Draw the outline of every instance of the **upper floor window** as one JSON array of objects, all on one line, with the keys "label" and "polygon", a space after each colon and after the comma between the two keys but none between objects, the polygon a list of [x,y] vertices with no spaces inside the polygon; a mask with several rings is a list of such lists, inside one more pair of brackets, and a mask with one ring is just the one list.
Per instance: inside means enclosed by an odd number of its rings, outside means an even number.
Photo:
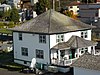
[{"label": "upper floor window", "polygon": [[19,40],[22,40],[22,33],[19,33]]},{"label": "upper floor window", "polygon": [[73,8],[71,5],[70,8]]},{"label": "upper floor window", "polygon": [[46,35],[39,35],[39,43],[46,43]]},{"label": "upper floor window", "polygon": [[36,49],[36,58],[40,58],[43,59],[44,58],[44,54],[43,50],[40,50]]},{"label": "upper floor window", "polygon": [[56,35],[56,42],[63,42],[64,40],[64,34],[60,34]]},{"label": "upper floor window", "polygon": [[28,48],[21,47],[21,52],[23,56],[28,56]]},{"label": "upper floor window", "polygon": [[82,54],[83,54],[87,52],[88,52],[88,48],[82,48],[80,49],[81,53]]},{"label": "upper floor window", "polygon": [[87,38],[88,36],[88,32],[86,31],[82,31],[81,34],[82,39],[83,38]]},{"label": "upper floor window", "polygon": [[79,10],[76,11],[79,12]]}]

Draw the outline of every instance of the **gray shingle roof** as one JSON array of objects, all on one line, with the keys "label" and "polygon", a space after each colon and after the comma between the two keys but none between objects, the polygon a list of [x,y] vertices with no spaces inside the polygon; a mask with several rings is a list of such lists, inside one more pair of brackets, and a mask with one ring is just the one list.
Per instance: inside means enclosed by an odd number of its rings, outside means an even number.
[{"label": "gray shingle roof", "polygon": [[52,49],[56,50],[54,49],[67,49],[71,47],[65,42],[60,42],[62,43],[59,43],[52,48]]},{"label": "gray shingle roof", "polygon": [[94,70],[99,70],[100,72],[100,55],[92,55],[88,53],[81,56],[81,57],[74,62],[71,66],[76,67],[89,69]]},{"label": "gray shingle roof", "polygon": [[42,14],[31,20],[27,22],[22,24],[21,26],[17,26],[9,30],[18,31],[28,32],[37,33],[48,33],[46,34],[60,33],[74,31],[88,29],[92,28],[91,27],[91,26],[77,20],[75,20],[69,17],[62,14],[51,9],[52,10],[49,10],[46,12]]},{"label": "gray shingle roof", "polygon": [[98,43],[88,40],[86,40],[80,37],[76,36],[72,36],[67,42],[63,42],[59,43],[52,48],[53,49],[59,49],[72,48],[80,48],[92,46],[96,45]]},{"label": "gray shingle roof", "polygon": [[78,36],[72,36],[67,42],[71,48],[79,48],[86,47],[93,46],[97,44],[98,43],[93,41],[87,40]]}]

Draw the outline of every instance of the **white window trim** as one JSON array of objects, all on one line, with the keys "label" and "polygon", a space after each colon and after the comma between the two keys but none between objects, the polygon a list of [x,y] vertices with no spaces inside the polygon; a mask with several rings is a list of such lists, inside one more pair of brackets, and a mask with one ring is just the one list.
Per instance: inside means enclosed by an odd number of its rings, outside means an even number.
[{"label": "white window trim", "polygon": [[[57,34],[56,37],[56,42],[59,43],[60,42],[64,42],[64,34]],[[63,37],[62,38],[62,36],[63,36]]]},{"label": "white window trim", "polygon": [[[82,56],[84,54],[87,49],[88,52],[88,48],[86,47],[87,48],[82,48],[80,49],[80,53]],[[83,53],[81,53],[82,52],[83,50]]]},{"label": "white window trim", "polygon": [[[81,37],[84,38],[88,38],[88,31],[81,31]],[[82,33],[83,33],[83,34],[82,35]]]}]

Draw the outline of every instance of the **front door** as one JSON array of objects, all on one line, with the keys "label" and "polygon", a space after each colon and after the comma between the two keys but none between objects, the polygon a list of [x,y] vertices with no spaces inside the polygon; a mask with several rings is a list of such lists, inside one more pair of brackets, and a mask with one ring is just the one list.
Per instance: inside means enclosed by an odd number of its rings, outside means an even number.
[{"label": "front door", "polygon": [[72,57],[73,58],[75,58],[75,50],[77,49],[71,49]]}]

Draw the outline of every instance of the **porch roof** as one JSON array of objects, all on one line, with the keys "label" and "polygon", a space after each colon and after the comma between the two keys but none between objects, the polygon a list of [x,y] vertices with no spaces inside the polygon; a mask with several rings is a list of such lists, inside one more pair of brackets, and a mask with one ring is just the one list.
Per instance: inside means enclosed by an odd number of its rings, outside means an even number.
[{"label": "porch roof", "polygon": [[79,48],[92,46],[98,45],[96,44],[98,43],[93,41],[87,40],[78,36],[73,36],[65,43],[69,43],[67,44],[72,48]]},{"label": "porch roof", "polygon": [[72,36],[67,42],[63,42],[59,43],[52,48],[53,49],[61,49],[74,48],[80,48],[92,46],[96,45],[97,43],[93,41],[83,39],[83,38],[76,36]]},{"label": "porch roof", "polygon": [[59,43],[52,48],[53,49],[55,50],[60,49],[66,49],[64,48],[69,49],[70,49],[70,47],[66,42],[63,42]]},{"label": "porch roof", "polygon": [[82,68],[94,70],[99,70],[100,72],[100,55],[92,55],[88,53],[86,53],[83,55],[73,63],[72,64],[71,66],[73,67],[77,67]]}]

